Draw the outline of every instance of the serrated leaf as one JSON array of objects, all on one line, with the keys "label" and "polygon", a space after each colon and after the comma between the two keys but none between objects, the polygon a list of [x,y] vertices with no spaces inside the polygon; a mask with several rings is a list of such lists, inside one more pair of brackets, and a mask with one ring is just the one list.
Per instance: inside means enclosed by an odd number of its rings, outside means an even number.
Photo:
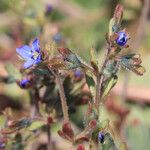
[{"label": "serrated leaf", "polygon": [[105,86],[104,84],[102,97],[103,98],[108,95],[108,94],[113,87],[114,87],[117,82],[118,78],[115,74],[114,76],[113,76],[107,80],[106,81],[105,83],[104,81]]}]

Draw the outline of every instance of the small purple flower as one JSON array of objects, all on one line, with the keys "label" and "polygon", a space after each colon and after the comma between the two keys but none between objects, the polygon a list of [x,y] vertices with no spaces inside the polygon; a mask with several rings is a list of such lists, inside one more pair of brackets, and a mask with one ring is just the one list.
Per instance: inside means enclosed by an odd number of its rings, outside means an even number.
[{"label": "small purple flower", "polygon": [[31,83],[29,79],[24,79],[22,80],[21,80],[19,84],[21,86],[19,87],[25,88],[31,84]]},{"label": "small purple flower", "polygon": [[116,39],[116,43],[120,46],[124,46],[127,42],[128,38],[126,34],[124,34],[126,33],[121,31],[119,32],[118,33],[118,38]]},{"label": "small purple flower", "polygon": [[51,4],[47,4],[46,7],[45,15],[46,14],[47,15],[51,13],[53,9],[52,5]]},{"label": "small purple flower", "polygon": [[104,142],[104,138],[105,138],[103,133],[101,132],[99,132],[98,135],[98,139],[102,144]]},{"label": "small purple flower", "polygon": [[0,142],[0,149],[1,149],[5,148],[5,143]]},{"label": "small purple flower", "polygon": [[79,70],[76,70],[74,74],[75,76],[75,77],[79,78],[82,77],[83,73]]},{"label": "small purple flower", "polygon": [[24,69],[30,68],[32,65],[40,63],[42,59],[41,55],[40,44],[39,46],[39,41],[36,37],[32,43],[32,46],[31,47],[27,45],[24,45],[18,48],[16,48],[17,53],[24,59],[26,60],[26,61],[23,66]]}]

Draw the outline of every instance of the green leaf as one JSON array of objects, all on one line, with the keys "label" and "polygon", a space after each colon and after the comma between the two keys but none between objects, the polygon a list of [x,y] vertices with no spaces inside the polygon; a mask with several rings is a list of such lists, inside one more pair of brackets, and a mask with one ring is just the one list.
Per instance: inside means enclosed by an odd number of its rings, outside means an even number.
[{"label": "green leaf", "polygon": [[95,69],[93,70],[98,70],[98,60],[97,62],[95,51],[93,47],[90,49],[90,58],[91,66]]},{"label": "green leaf", "polygon": [[103,71],[103,73],[105,77],[106,78],[110,78],[114,75],[116,75],[119,69],[119,66],[117,61],[111,60],[109,61],[108,62],[106,66]]},{"label": "green leaf", "polygon": [[109,121],[110,123],[109,119],[106,119],[100,122],[99,130],[104,130],[108,128],[109,126]]},{"label": "green leaf", "polygon": [[126,69],[133,71],[135,74],[140,75],[140,76],[144,74],[146,70],[145,69],[143,66],[141,66],[142,61],[140,57],[140,55],[136,54],[130,54],[122,56],[119,60],[120,65]]},{"label": "green leaf", "polygon": [[65,48],[58,48],[59,53],[64,57],[62,58],[66,61],[64,62],[69,62],[70,64],[69,68],[70,66],[70,69],[74,69],[80,67],[81,65],[81,63],[77,55],[70,50],[71,49]]},{"label": "green leaf", "polygon": [[37,68],[33,70],[33,73],[37,75],[49,75],[49,71],[44,69]]},{"label": "green leaf", "polygon": [[116,19],[112,18],[109,23],[109,36],[113,35],[113,33],[117,33],[120,29],[120,24],[116,24],[115,20]]},{"label": "green leaf", "polygon": [[92,95],[95,97],[95,82],[93,78],[90,73],[86,73],[85,78],[86,76],[86,82],[90,90]]},{"label": "green leaf", "polygon": [[74,86],[70,93],[71,95],[75,95],[80,94],[81,90],[85,84],[83,83],[85,83],[82,79],[82,81],[75,83],[74,82]]},{"label": "green leaf", "polygon": [[45,122],[41,121],[37,120],[39,121],[33,121],[29,127],[27,128],[32,131],[37,129],[43,126],[45,124],[43,123]]},{"label": "green leaf", "polygon": [[114,15],[112,19],[110,20],[109,27],[109,34],[110,36],[114,33],[118,32],[120,30],[123,14],[123,9],[122,5],[118,4],[115,9]]},{"label": "green leaf", "polygon": [[6,117],[2,115],[0,115],[0,127],[3,127],[4,126],[6,121]]},{"label": "green leaf", "polygon": [[117,83],[118,77],[115,75],[113,76],[107,80],[106,81],[104,84],[105,84],[103,88],[103,92],[102,97],[103,99],[106,95],[107,97],[107,95],[110,91],[115,85]]}]

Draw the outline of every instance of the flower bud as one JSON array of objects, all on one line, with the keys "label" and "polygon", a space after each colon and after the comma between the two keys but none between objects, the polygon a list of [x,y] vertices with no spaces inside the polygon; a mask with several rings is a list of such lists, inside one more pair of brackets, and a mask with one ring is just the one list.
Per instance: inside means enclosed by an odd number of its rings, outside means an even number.
[{"label": "flower bud", "polygon": [[79,144],[77,148],[77,150],[85,150],[85,148],[83,144]]},{"label": "flower bud", "polygon": [[101,132],[99,132],[98,135],[98,139],[102,144],[104,142],[104,138],[105,138],[103,133]]},{"label": "flower bud", "polygon": [[120,46],[124,46],[127,42],[128,38],[126,34],[124,33],[126,32],[118,32],[118,38],[116,39],[116,43]]},{"label": "flower bud", "polygon": [[27,88],[31,85],[31,81],[29,79],[25,78],[26,79],[21,80],[19,84],[20,87],[23,88]]}]

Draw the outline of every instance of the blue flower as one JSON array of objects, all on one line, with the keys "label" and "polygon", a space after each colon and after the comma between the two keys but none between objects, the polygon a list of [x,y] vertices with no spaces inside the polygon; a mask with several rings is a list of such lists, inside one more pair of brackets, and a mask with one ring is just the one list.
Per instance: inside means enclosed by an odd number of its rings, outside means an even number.
[{"label": "blue flower", "polygon": [[30,82],[31,83],[29,79],[24,79],[22,80],[21,80],[19,84],[21,86],[19,87],[26,88],[29,84],[30,86]]},{"label": "blue flower", "polygon": [[32,42],[32,46],[31,47],[27,45],[24,45],[18,48],[16,48],[17,53],[26,61],[23,66],[25,69],[30,68],[32,65],[40,63],[42,59],[41,54],[39,42],[39,41],[37,38]]},{"label": "blue flower", "polygon": [[5,143],[0,142],[0,149],[1,149],[5,148]]},{"label": "blue flower", "polygon": [[83,76],[83,74],[80,70],[76,70],[74,74],[75,76],[75,77],[79,78]]},{"label": "blue flower", "polygon": [[98,135],[98,139],[102,144],[104,141],[104,134],[101,132],[99,132]]},{"label": "blue flower", "polygon": [[46,8],[45,14],[47,15],[51,13],[53,9],[52,5],[48,4],[47,3]]},{"label": "blue flower", "polygon": [[121,46],[124,46],[127,42],[128,38],[126,34],[123,32],[118,32],[118,38],[116,39],[116,43]]}]

